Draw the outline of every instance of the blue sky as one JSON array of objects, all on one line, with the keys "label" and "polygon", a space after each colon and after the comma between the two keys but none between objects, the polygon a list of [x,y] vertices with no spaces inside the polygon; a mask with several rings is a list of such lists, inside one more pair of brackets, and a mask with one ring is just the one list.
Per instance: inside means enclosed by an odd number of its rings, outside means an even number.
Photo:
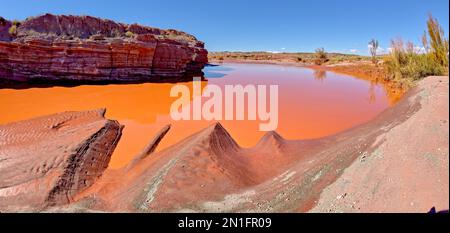
[{"label": "blue sky", "polygon": [[323,47],[328,51],[367,54],[367,42],[372,38],[379,39],[381,48],[387,48],[392,38],[399,37],[419,44],[421,36],[426,27],[427,13],[431,13],[440,21],[448,38],[449,18],[449,0],[313,0],[274,0],[270,1],[258,0],[180,0],[76,0],[0,0],[0,16],[9,19],[20,19],[44,13],[92,15],[128,23],[136,23],[163,28],[173,28],[188,32],[205,42],[209,51],[312,51],[316,48]]}]

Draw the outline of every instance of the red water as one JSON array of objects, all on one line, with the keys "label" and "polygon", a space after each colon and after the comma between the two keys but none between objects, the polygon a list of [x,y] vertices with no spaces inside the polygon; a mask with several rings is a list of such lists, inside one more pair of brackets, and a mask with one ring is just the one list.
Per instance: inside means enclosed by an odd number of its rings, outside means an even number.
[{"label": "red water", "polygon": [[[225,64],[217,67],[209,67],[204,70],[209,82],[202,82],[202,86],[213,84],[222,86],[230,84],[256,84],[279,85],[279,118],[277,132],[287,139],[299,139],[316,138],[330,135],[368,121],[388,107],[391,103],[383,86],[349,76],[328,72],[320,72],[304,68],[273,65],[249,64]],[[118,168],[124,165],[141,150],[164,125],[171,123],[172,128],[157,148],[161,150],[210,125],[211,121],[173,121],[169,115],[170,105],[178,98],[172,98],[169,94],[172,86],[177,84],[163,84],[148,83],[144,84],[110,85],[85,85],[74,87],[33,88],[16,90],[12,89],[0,89],[0,124],[11,122],[63,111],[85,110],[99,108],[107,108],[106,118],[117,120],[125,126],[122,137],[114,153],[110,164],[110,168]],[[264,133],[258,130],[259,121],[222,120],[222,124],[239,144],[244,147],[252,147]],[[189,87],[192,93],[192,83],[184,83]]]}]

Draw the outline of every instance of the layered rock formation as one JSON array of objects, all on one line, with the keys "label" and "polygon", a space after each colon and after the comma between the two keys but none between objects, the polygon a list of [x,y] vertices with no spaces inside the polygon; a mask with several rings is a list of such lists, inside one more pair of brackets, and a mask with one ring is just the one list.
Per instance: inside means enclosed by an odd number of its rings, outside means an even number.
[{"label": "layered rock formation", "polygon": [[108,165],[111,155],[121,136],[122,126],[116,121],[107,120],[103,117],[105,110],[96,110],[83,112],[67,112],[4,125],[0,125],[0,211],[37,211],[50,206],[69,203],[76,194],[90,186],[101,176]]},{"label": "layered rock formation", "polygon": [[74,81],[92,82],[101,81],[105,82],[164,81],[176,81],[189,80],[191,75],[198,75],[207,61],[207,53],[202,42],[187,33],[174,30],[165,30],[133,24],[129,25],[88,16],[53,15],[47,14],[37,17],[29,18],[22,22],[10,22],[0,17],[0,81],[4,80],[26,82],[34,81],[41,82]]}]

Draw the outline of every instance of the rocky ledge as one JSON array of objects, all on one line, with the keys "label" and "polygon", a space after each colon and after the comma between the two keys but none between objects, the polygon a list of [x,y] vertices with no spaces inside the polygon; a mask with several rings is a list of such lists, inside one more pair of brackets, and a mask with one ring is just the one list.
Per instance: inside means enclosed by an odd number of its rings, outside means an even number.
[{"label": "rocky ledge", "polygon": [[16,21],[12,22],[0,17],[0,81],[29,82],[55,82],[60,81],[91,82],[99,81],[104,82],[125,82],[148,81],[152,82],[181,81],[192,75],[200,74],[207,61],[207,51],[204,47],[204,43],[198,40],[192,35],[176,30],[165,30],[134,24],[117,23],[110,20],[86,16],[58,15],[46,14],[41,16],[28,18],[21,22]]}]

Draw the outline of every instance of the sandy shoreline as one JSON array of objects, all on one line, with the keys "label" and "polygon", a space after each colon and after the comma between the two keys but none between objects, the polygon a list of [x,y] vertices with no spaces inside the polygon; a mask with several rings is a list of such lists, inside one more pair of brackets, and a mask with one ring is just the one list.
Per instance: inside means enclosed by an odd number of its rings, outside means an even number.
[{"label": "sandy shoreline", "polygon": [[384,74],[378,68],[374,68],[373,64],[365,61],[361,62],[345,62],[327,65],[318,65],[301,63],[288,60],[284,61],[272,60],[259,60],[237,59],[226,59],[224,60],[210,59],[208,64],[219,65],[228,63],[245,64],[263,64],[287,66],[298,67],[310,69],[317,71],[321,71],[325,72],[328,71],[340,74],[349,75],[361,79],[383,85],[390,99],[395,103],[401,99],[401,97],[413,86],[405,86],[385,79]]},{"label": "sandy shoreline", "polygon": [[362,64],[371,64],[366,62],[362,63],[346,63],[326,65],[320,65],[308,64],[290,61],[266,60],[254,60],[238,59],[220,60],[214,59],[210,59],[209,64],[219,65],[225,63],[249,64],[270,64],[275,65],[290,66],[306,68],[317,70],[330,71],[338,73],[346,74],[371,81],[380,82],[382,78],[381,76],[377,76],[369,77],[365,76],[361,73],[355,72],[345,72],[339,69],[339,67],[346,66],[354,66],[356,67]]}]

